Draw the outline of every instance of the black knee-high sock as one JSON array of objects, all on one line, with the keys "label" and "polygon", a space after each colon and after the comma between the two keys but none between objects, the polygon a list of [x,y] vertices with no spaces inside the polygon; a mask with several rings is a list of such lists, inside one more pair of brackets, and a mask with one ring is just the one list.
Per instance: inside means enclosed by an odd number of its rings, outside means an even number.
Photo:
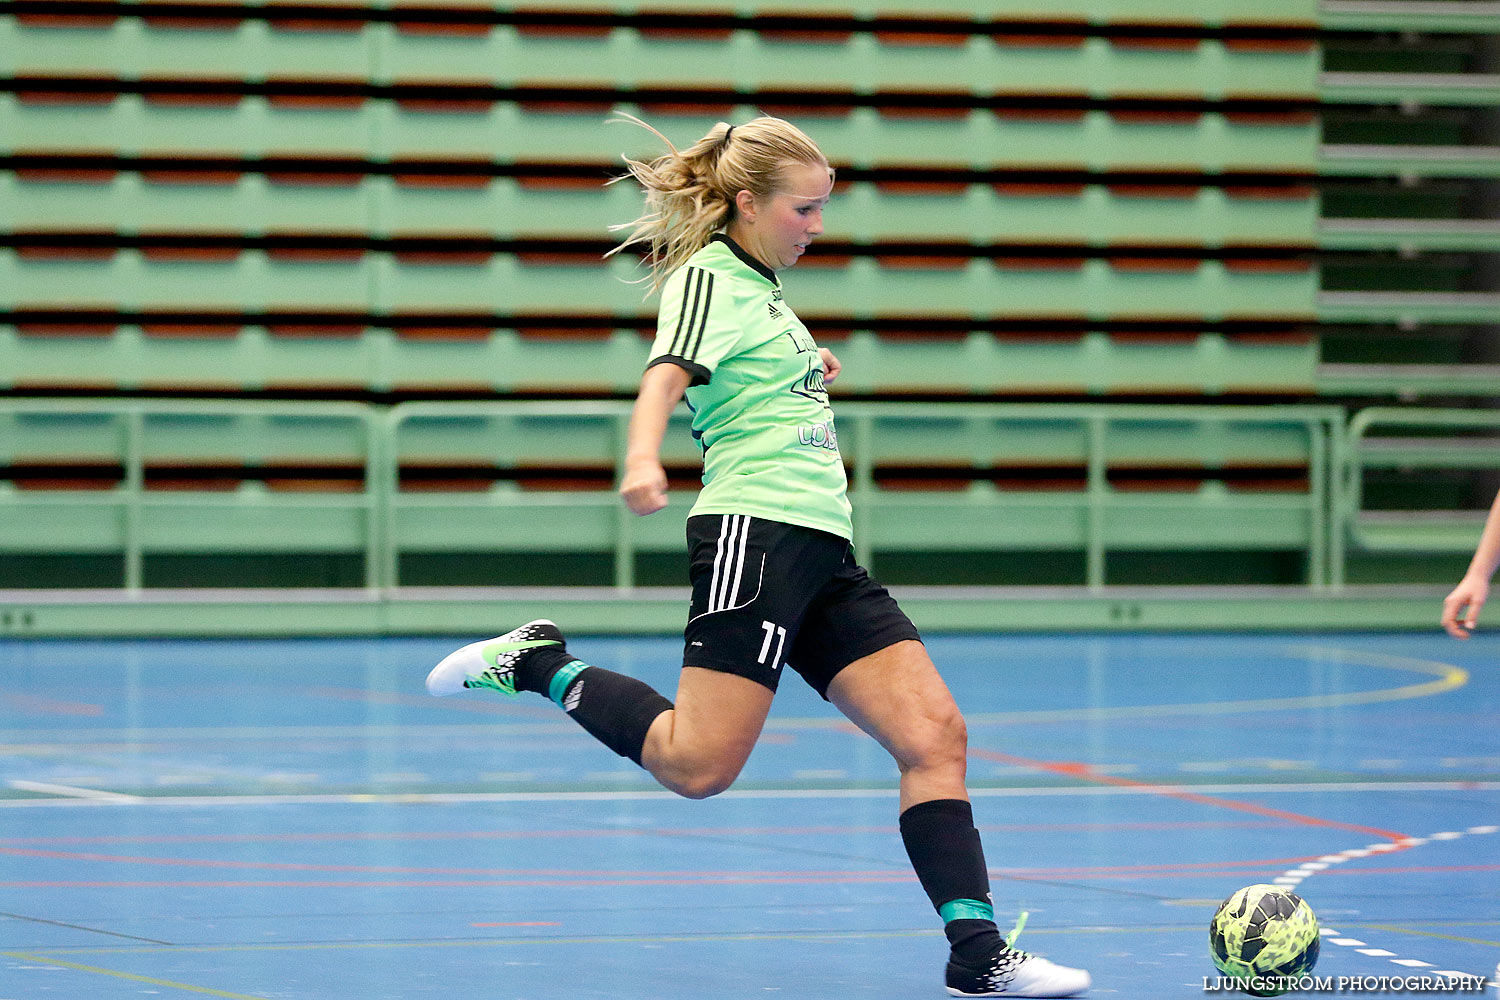
[{"label": "black knee-high sock", "polygon": [[994,921],[989,881],[980,838],[973,824],[972,808],[966,800],[942,799],[915,804],[899,816],[902,839],[917,876],[937,912],[945,920],[945,932],[956,958],[974,965],[1004,945]]},{"label": "black knee-high sock", "polygon": [[585,663],[563,651],[543,648],[526,657],[524,671],[517,670],[516,687],[545,694],[561,707],[583,728],[612,751],[640,765],[643,746],[649,727],[659,714],[673,708],[673,703],[642,681]]}]

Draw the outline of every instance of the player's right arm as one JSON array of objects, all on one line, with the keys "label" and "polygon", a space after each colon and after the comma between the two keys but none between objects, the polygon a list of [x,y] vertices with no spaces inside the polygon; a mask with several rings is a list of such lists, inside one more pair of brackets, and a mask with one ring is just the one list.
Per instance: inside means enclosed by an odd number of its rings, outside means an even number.
[{"label": "player's right arm", "polygon": [[629,424],[624,471],[620,488],[620,496],[633,513],[644,517],[667,506],[667,479],[660,461],[660,453],[670,415],[682,398],[693,376],[679,365],[668,362],[653,365],[644,373]]}]

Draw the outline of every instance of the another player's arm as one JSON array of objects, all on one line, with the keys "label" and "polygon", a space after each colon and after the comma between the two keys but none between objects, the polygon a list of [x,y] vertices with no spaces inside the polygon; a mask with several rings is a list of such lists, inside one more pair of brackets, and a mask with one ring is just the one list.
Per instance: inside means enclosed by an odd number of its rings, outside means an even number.
[{"label": "another player's arm", "polygon": [[660,461],[660,453],[669,418],[689,386],[692,375],[679,365],[670,362],[652,365],[643,376],[629,424],[624,472],[619,493],[632,513],[642,516],[656,512],[667,505],[667,479]]},{"label": "another player's arm", "polygon": [[1476,626],[1479,613],[1487,598],[1491,580],[1500,564],[1500,494],[1497,495],[1489,514],[1480,540],[1465,576],[1444,601],[1442,623],[1446,630],[1456,638],[1468,638],[1470,630]]}]

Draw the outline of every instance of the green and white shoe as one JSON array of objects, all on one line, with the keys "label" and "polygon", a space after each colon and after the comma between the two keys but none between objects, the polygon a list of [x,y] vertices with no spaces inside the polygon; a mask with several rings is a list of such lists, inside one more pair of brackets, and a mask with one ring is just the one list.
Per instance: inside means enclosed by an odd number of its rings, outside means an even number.
[{"label": "green and white shoe", "polygon": [[1040,957],[1007,946],[1000,949],[979,966],[973,967],[950,960],[946,968],[946,991],[952,996],[974,998],[1023,997],[1028,998],[1063,998],[1080,996],[1091,987],[1091,977],[1087,971],[1061,966]]},{"label": "green and white shoe", "polygon": [[564,637],[555,624],[548,619],[537,619],[497,637],[469,644],[448,655],[430,672],[426,680],[427,691],[434,696],[446,696],[458,693],[467,688],[489,688],[510,696],[516,695],[516,671],[531,652],[543,648],[564,649]]},{"label": "green and white shoe", "polygon": [[1014,928],[1003,938],[1001,947],[978,966],[968,966],[952,956],[946,968],[947,992],[952,996],[975,998],[1017,997],[1034,998],[1064,998],[1080,996],[1091,987],[1091,976],[1087,971],[1062,966],[1015,948],[1014,943],[1025,926],[1029,913],[1023,912]]}]

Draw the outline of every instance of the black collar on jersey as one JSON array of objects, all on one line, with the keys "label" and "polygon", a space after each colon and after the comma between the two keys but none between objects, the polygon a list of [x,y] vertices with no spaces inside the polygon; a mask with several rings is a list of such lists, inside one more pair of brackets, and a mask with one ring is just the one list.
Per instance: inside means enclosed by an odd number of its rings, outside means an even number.
[{"label": "black collar on jersey", "polygon": [[745,250],[725,233],[714,233],[709,242],[722,242],[745,264],[763,276],[775,286],[779,288],[779,280],[775,273]]}]

